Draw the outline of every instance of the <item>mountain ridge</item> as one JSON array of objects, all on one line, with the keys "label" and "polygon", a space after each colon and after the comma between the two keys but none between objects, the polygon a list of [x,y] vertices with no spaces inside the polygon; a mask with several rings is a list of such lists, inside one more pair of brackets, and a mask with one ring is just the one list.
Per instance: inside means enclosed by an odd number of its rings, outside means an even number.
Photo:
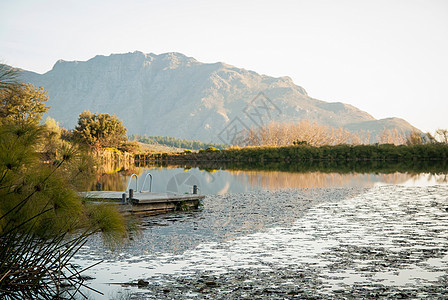
[{"label": "mountain ridge", "polygon": [[[378,132],[380,127],[390,129],[395,128],[405,133],[416,129],[407,122],[396,122],[392,119],[377,120],[367,113],[351,105],[340,102],[327,102],[310,97],[304,88],[294,83],[288,76],[272,77],[220,62],[212,63],[202,63],[193,58],[177,52],[159,54],[136,52],[122,54],[98,55],[86,61],[70,61],[58,60],[50,71],[40,74],[28,71],[22,71],[23,81],[32,83],[37,86],[43,86],[49,93],[49,115],[61,123],[64,127],[73,128],[80,113],[86,110],[114,114],[122,120],[129,134],[142,134],[168,136],[219,143],[232,142],[225,133],[232,127],[235,132],[272,121],[295,122],[306,119],[325,125],[347,128],[352,131],[364,130],[367,125],[372,127],[372,131]],[[264,105],[263,116],[259,113]]]}]

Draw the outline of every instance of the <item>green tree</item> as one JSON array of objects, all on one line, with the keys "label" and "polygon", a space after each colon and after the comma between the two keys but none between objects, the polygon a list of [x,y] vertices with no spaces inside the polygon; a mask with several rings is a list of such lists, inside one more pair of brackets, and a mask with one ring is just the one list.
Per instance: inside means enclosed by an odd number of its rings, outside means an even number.
[{"label": "green tree", "polygon": [[9,85],[9,88],[4,88],[0,89],[0,124],[24,124],[28,123],[37,125],[42,119],[42,115],[50,109],[44,104],[48,99],[47,92],[42,88],[37,88],[30,84],[19,83],[21,84],[15,84]]},{"label": "green tree", "polygon": [[78,124],[74,130],[74,136],[82,142],[89,145],[94,148],[102,148],[107,147],[118,148],[127,141],[126,133],[126,129],[120,120],[115,116],[103,113],[97,114],[93,114],[89,111],[81,113],[78,120]]}]

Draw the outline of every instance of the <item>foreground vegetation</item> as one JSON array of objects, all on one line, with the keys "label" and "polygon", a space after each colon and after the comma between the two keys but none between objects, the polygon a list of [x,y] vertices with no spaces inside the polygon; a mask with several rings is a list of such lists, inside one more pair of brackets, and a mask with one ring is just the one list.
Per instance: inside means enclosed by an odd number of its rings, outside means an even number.
[{"label": "foreground vegetation", "polygon": [[28,299],[73,298],[81,286],[85,286],[78,270],[69,264],[69,261],[90,235],[100,231],[107,242],[118,243],[127,235],[127,223],[123,216],[113,207],[106,205],[89,205],[77,196],[76,191],[84,188],[90,181],[94,173],[94,162],[86,144],[63,138],[68,134],[60,129],[54,121],[49,119],[46,124],[41,125],[42,115],[49,109],[45,104],[48,98],[45,91],[28,84],[16,83],[13,70],[6,66],[0,64],[0,264],[0,299]]}]

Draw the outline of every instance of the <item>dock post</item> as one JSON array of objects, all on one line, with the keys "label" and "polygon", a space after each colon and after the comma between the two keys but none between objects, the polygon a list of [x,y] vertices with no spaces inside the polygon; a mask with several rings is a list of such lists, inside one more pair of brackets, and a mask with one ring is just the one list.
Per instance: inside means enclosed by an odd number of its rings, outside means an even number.
[{"label": "dock post", "polygon": [[130,203],[133,198],[134,189],[133,191],[133,189],[129,189],[129,199]]},{"label": "dock post", "polygon": [[126,193],[123,193],[122,196],[122,204],[125,204],[126,202]]},{"label": "dock post", "polygon": [[193,194],[197,194],[198,192],[198,186],[197,185],[193,185]]}]

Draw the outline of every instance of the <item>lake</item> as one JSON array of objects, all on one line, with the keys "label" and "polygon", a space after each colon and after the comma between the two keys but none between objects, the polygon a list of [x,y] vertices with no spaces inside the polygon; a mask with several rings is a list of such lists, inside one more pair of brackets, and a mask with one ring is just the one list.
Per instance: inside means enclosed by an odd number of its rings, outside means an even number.
[{"label": "lake", "polygon": [[[191,192],[191,185],[195,183],[206,196],[199,211],[174,213],[140,219],[142,231],[140,236],[118,251],[111,251],[104,247],[100,238],[93,238],[75,257],[75,263],[84,266],[105,260],[85,273],[95,279],[86,281],[88,285],[103,292],[104,296],[84,290],[92,299],[146,299],[247,298],[284,299],[305,297],[328,298],[357,298],[388,297],[432,298],[440,296],[447,289],[448,259],[448,187],[446,174],[408,173],[391,172],[387,174],[376,173],[299,172],[174,168],[139,168],[131,171],[138,174],[140,188],[146,173],[150,172],[154,179],[152,191]],[[125,188],[131,172],[127,171],[100,177],[103,187]]]},{"label": "lake", "polygon": [[[381,173],[364,173],[350,172],[346,173],[314,171],[310,172],[290,172],[280,171],[236,170],[168,167],[154,167],[150,168],[135,168],[129,171],[106,174],[98,177],[96,182],[92,184],[91,190],[97,189],[97,182],[101,182],[103,190],[111,190],[124,191],[132,174],[136,174],[138,178],[138,189],[149,190],[149,177],[143,188],[142,186],[145,180],[146,174],[150,173],[153,177],[152,192],[163,192],[192,193],[192,186],[197,185],[200,189],[200,193],[208,195],[222,195],[228,193],[237,193],[261,190],[273,190],[293,188],[340,187],[371,187],[378,184],[430,185],[447,183],[448,175],[443,173],[435,174],[415,172],[409,172],[403,173],[399,172]],[[129,186],[135,190],[135,176]]]}]

